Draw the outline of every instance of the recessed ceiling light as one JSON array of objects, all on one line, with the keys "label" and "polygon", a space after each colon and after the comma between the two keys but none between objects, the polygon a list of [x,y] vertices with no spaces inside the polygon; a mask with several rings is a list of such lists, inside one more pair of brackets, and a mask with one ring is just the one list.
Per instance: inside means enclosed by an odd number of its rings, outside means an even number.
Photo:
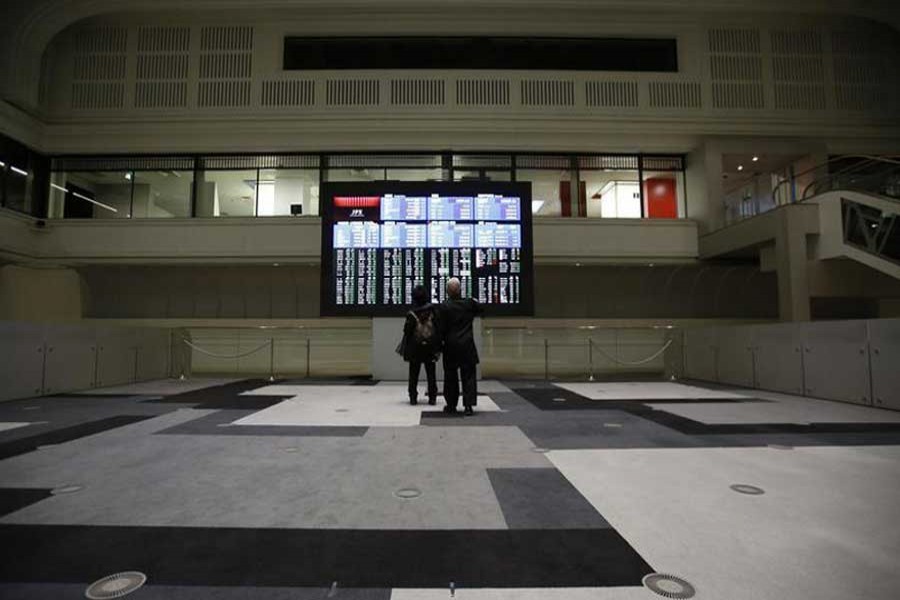
[{"label": "recessed ceiling light", "polygon": [[738,165],[737,169],[738,171],[742,171],[744,167],[742,166],[744,165]]},{"label": "recessed ceiling light", "polygon": [[581,263],[580,262],[576,262],[575,265],[576,267],[580,267],[581,265]]},{"label": "recessed ceiling light", "polygon": [[752,158],[753,163],[754,162],[757,162],[759,159],[759,157],[754,155]]}]

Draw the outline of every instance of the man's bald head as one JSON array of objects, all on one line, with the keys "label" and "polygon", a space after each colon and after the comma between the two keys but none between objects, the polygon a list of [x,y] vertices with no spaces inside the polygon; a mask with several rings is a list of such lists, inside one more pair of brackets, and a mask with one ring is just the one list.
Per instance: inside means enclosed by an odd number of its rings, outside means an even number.
[{"label": "man's bald head", "polygon": [[455,277],[448,279],[446,287],[447,293],[450,298],[455,299],[460,298],[461,294],[461,283],[459,279]]}]

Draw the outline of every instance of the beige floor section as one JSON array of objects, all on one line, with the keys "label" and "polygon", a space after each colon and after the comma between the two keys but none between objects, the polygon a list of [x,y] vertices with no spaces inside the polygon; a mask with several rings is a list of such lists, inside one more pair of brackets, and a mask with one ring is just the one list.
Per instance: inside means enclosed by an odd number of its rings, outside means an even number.
[{"label": "beige floor section", "polygon": [[[550,452],[547,456],[634,548],[658,571],[682,577],[697,587],[697,598],[737,600],[786,599],[845,600],[849,599],[896,600],[900,586],[900,528],[900,447],[814,447],[789,451],[765,448],[705,449],[578,450]],[[728,487],[739,482],[764,488],[764,496],[739,495]]]}]

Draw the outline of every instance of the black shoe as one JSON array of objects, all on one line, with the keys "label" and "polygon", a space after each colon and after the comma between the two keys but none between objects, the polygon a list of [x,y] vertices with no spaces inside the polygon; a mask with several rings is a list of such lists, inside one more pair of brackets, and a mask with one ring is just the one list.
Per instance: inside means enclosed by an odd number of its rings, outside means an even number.
[{"label": "black shoe", "polygon": [[443,408],[443,412],[449,414],[455,414],[458,412],[457,411],[456,407],[446,406]]},{"label": "black shoe", "polygon": [[411,399],[410,401],[410,405],[417,405],[418,403],[416,399]]},{"label": "black shoe", "polygon": [[471,406],[467,406],[464,411],[464,415],[467,416],[472,416],[474,415],[474,411]]},{"label": "black shoe", "polygon": [[429,405],[436,405],[436,398],[430,398],[428,402]]}]

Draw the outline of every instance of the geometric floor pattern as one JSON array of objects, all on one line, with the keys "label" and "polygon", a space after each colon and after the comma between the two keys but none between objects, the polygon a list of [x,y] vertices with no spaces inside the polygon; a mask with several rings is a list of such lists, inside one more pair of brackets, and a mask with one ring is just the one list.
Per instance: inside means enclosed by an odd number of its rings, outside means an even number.
[{"label": "geometric floor pattern", "polygon": [[[0,404],[0,599],[82,598],[91,582],[120,571],[145,572],[147,583],[128,599],[294,599],[649,600],[660,597],[641,583],[648,573],[667,573],[691,582],[699,599],[896,599],[900,583],[900,412],[698,383],[481,381],[475,417],[448,416],[437,407],[405,402],[405,385],[390,382],[197,379],[160,381]],[[761,488],[762,494],[738,494],[736,483]]]}]

